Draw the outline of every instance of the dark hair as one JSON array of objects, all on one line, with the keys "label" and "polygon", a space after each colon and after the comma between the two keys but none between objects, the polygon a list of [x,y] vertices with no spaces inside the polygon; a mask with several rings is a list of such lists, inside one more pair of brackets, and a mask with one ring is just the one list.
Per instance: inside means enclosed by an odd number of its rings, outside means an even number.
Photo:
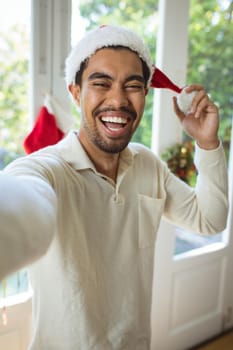
[{"label": "dark hair", "polygon": [[87,66],[89,60],[88,58],[86,59],[80,64],[80,68],[78,72],[76,73],[75,78],[75,84],[80,86],[81,87],[82,80],[82,76],[83,72]]},{"label": "dark hair", "polygon": [[[79,71],[76,73],[75,78],[75,84],[80,86],[81,88],[82,80],[82,76],[83,72],[86,68],[88,64],[89,58],[88,58],[81,63]],[[149,68],[145,62],[140,57],[140,59],[142,63],[143,76],[145,81],[145,87],[146,87],[150,76],[150,72]],[[137,53],[137,52],[132,50],[127,47],[118,45],[119,46],[112,46],[102,47],[101,49],[105,48],[116,49],[116,50],[121,49],[127,49],[133,52]]]}]

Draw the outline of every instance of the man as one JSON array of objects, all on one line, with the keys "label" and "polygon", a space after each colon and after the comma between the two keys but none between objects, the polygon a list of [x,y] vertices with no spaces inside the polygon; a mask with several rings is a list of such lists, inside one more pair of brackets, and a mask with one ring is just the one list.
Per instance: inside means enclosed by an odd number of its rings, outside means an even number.
[{"label": "man", "polygon": [[153,260],[156,232],[162,215],[176,224],[198,232],[209,234],[219,232],[225,228],[227,213],[227,175],[223,149],[218,138],[218,110],[200,85],[191,85],[187,90],[188,94],[196,90],[189,115],[185,115],[179,108],[174,97],[174,108],[184,128],[196,141],[196,162],[199,172],[196,189],[192,189],[170,173],[167,167],[152,152],[142,145],[129,143],[142,117],[146,97],[153,71],[148,51],[144,43],[133,33],[123,28],[108,26],[93,31],[74,48],[66,62],[66,82],[74,102],[80,107],[82,119],[79,131],[70,133],[60,142],[16,161],[6,168],[0,182],[0,223],[0,277],[31,263],[31,276],[34,293],[34,335],[30,349],[37,350],[111,350],[147,350],[150,345],[150,313],[152,290]]}]

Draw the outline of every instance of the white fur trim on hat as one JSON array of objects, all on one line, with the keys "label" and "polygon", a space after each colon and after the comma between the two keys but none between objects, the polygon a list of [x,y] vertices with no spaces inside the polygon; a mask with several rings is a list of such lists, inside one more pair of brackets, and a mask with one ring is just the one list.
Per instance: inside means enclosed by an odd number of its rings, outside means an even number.
[{"label": "white fur trim on hat", "polygon": [[185,87],[179,95],[178,94],[177,100],[178,106],[181,111],[185,114],[188,114],[190,111],[193,100],[197,92],[198,91],[193,91],[189,93],[186,92]]},{"label": "white fur trim on hat", "polygon": [[54,115],[58,127],[62,132],[66,133],[73,127],[75,122],[74,118],[70,114],[66,112],[62,106],[54,97],[49,94],[45,95],[44,105],[47,109],[50,114]]},{"label": "white fur trim on hat", "polygon": [[[79,71],[81,63],[94,54],[97,50],[105,47],[114,46],[123,46],[128,48],[136,52],[139,56],[147,65],[152,76],[153,67],[152,66],[149,49],[140,37],[132,31],[123,27],[106,25],[98,28],[87,33],[77,44],[71,51],[69,55],[66,60],[65,69],[65,77],[67,85],[68,86],[74,82],[76,74]],[[148,83],[149,85],[150,78]]]}]

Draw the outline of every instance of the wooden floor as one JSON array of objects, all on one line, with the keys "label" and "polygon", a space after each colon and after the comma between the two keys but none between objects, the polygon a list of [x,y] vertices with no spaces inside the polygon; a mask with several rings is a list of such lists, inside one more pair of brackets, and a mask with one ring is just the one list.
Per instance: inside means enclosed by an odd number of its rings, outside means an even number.
[{"label": "wooden floor", "polygon": [[217,338],[211,342],[201,346],[194,348],[197,350],[233,350],[233,331],[229,332],[222,336]]}]

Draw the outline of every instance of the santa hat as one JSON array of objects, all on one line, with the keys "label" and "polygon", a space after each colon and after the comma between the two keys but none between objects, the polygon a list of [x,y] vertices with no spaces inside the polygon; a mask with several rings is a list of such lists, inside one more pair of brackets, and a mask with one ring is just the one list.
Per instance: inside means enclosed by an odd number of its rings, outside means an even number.
[{"label": "santa hat", "polygon": [[[67,88],[72,84],[75,84],[75,79],[76,75],[80,69],[82,63],[93,55],[98,49],[114,46],[120,46],[128,48],[137,53],[140,58],[144,61],[148,68],[150,74],[147,86],[154,88],[164,88],[169,89],[179,94],[178,99],[178,106],[185,114],[190,107],[193,96],[193,94],[187,94],[184,89],[180,88],[175,84],[160,70],[152,64],[149,50],[144,42],[135,32],[123,27],[108,25],[104,25],[87,33],[77,44],[71,51],[66,60],[65,65],[65,77]],[[57,143],[67,132],[71,127],[73,123],[71,119],[58,107],[58,104],[51,100],[51,96],[48,96],[47,101],[41,109],[34,127],[32,131],[25,140],[24,147],[27,153],[30,153],[45,146]]]},{"label": "santa hat", "polygon": [[161,71],[152,64],[149,49],[142,39],[134,32],[126,28],[117,26],[108,25],[104,25],[87,33],[77,44],[71,51],[66,60],[65,71],[65,75],[67,86],[71,84],[75,84],[75,77],[81,66],[82,62],[89,58],[99,49],[114,46],[120,46],[128,48],[137,53],[140,58],[145,62],[148,68],[150,75],[148,82],[148,87],[161,88],[168,88],[180,94],[181,89],[177,86]]},{"label": "santa hat", "polygon": [[139,56],[147,65],[151,75],[152,75],[153,66],[151,61],[149,49],[138,35],[132,31],[126,28],[117,26],[107,25],[103,25],[95,29],[88,32],[77,44],[71,51],[65,62],[65,77],[67,85],[68,86],[73,83],[75,83],[75,77],[77,73],[80,69],[81,63],[92,56],[96,51],[102,48],[113,46],[122,46],[130,49],[136,52]]},{"label": "santa hat", "polygon": [[193,94],[187,94],[184,89],[181,88],[172,82],[165,73],[164,73],[152,64],[149,49],[142,39],[134,32],[126,28],[112,25],[103,25],[89,32],[74,46],[66,60],[65,69],[65,76],[67,87],[72,84],[75,84],[75,78],[77,73],[80,69],[82,63],[93,55],[98,50],[102,48],[114,46],[123,46],[137,53],[140,58],[145,62],[149,70],[150,74],[148,82],[148,87],[157,88],[164,88],[169,89],[183,96],[178,96],[178,104],[180,109],[186,114],[190,106],[190,98],[192,102]]}]

